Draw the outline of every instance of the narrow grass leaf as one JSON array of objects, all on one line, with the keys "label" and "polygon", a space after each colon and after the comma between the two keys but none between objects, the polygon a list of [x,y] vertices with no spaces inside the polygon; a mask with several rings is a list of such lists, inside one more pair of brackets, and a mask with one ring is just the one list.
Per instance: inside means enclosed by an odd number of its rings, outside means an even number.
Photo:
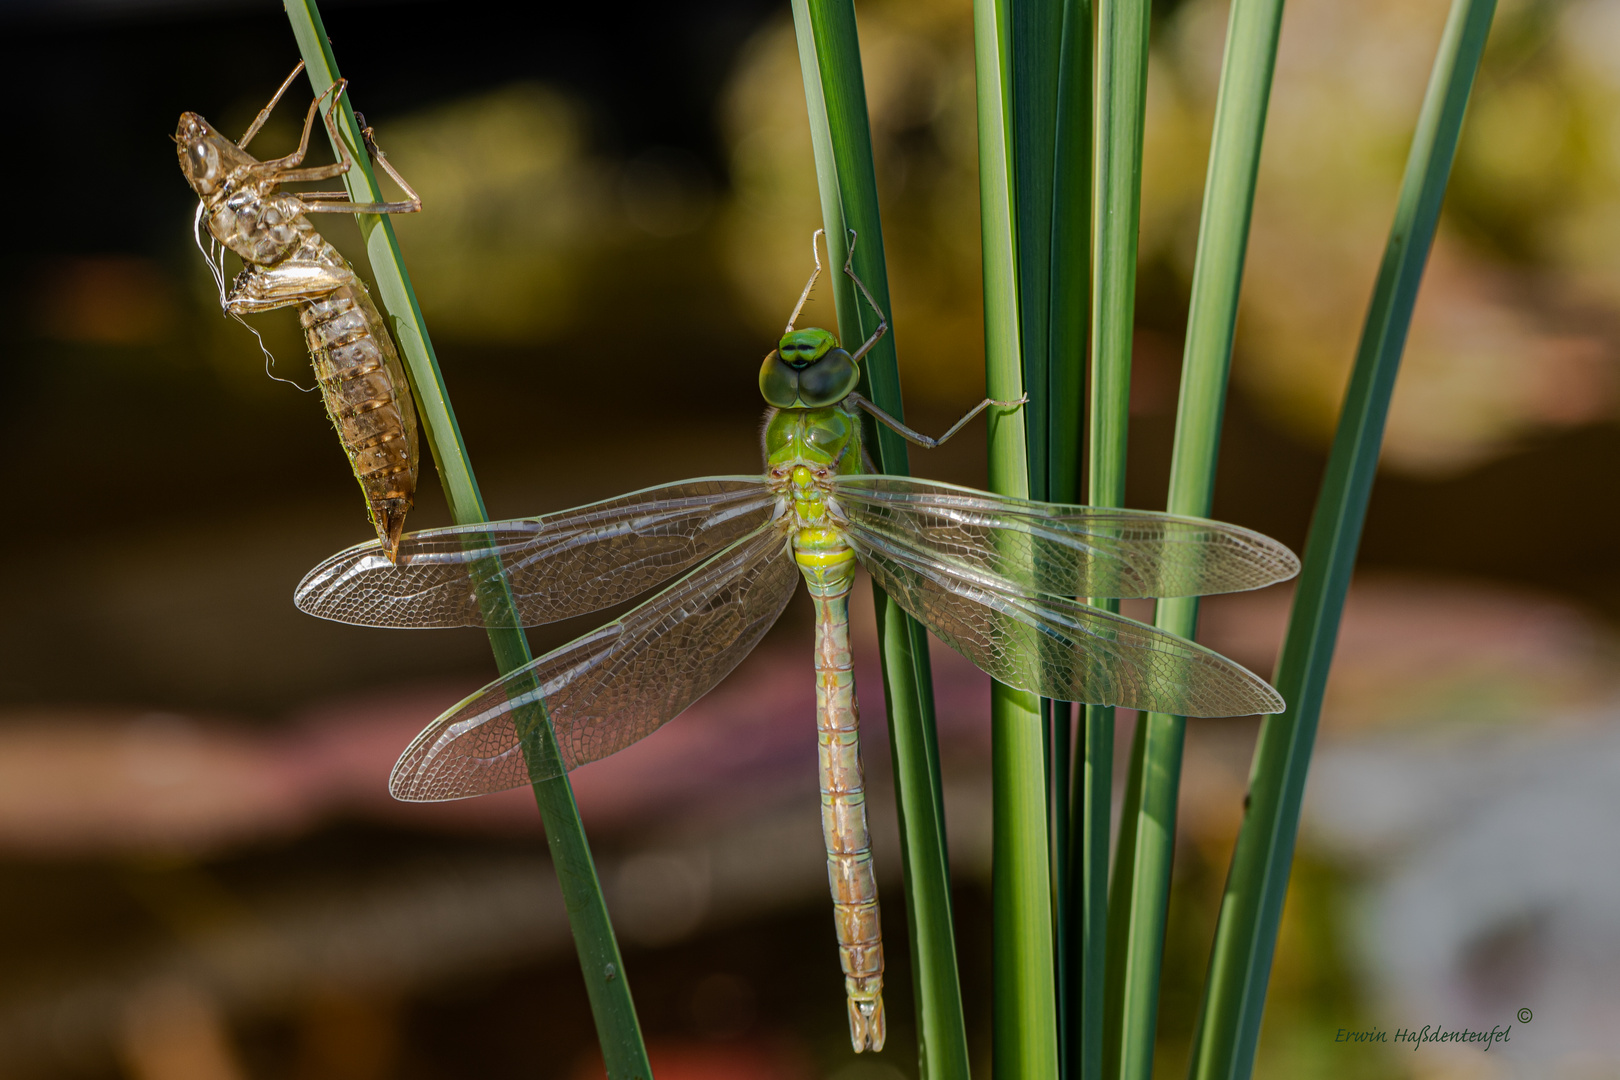
[{"label": "narrow grass leaf", "polygon": [[[1168,512],[1206,517],[1211,510],[1220,434],[1251,211],[1282,10],[1281,0],[1237,0],[1231,10],[1196,257],[1167,504]],[[1141,718],[1134,741],[1125,807],[1133,857],[1128,881],[1129,931],[1123,943],[1127,976],[1123,987],[1122,1076],[1144,1078],[1151,1075],[1164,940],[1170,891],[1186,719],[1154,712]],[[1156,625],[1186,638],[1195,635],[1198,607],[1197,598],[1173,598],[1156,603]]]},{"label": "narrow grass leaf", "polygon": [[1394,383],[1453,160],[1467,103],[1494,13],[1495,0],[1453,0],[1409,154],[1393,224],[1371,302],[1310,532],[1290,621],[1274,680],[1290,709],[1263,722],[1251,772],[1249,803],[1228,874],[1190,1068],[1193,1080],[1247,1080],[1252,1071],[1269,976],[1297,832],[1302,795],[1341,614],[1362,531]]},{"label": "narrow grass leaf", "polygon": [[[562,888],[610,1080],[651,1080],[651,1072],[617,944],[584,830],[566,774],[533,785],[552,858]],[[367,249],[380,299],[402,353],[422,424],[454,519],[459,525],[487,521],[485,508],[390,220],[384,215],[356,215]],[[341,77],[314,0],[286,0],[286,9],[315,93],[323,93]],[[353,201],[380,202],[383,197],[364,149],[348,95],[338,99],[338,130],[356,164],[343,179]],[[532,659],[521,627],[492,625],[487,629],[499,670],[504,676]],[[524,750],[531,762],[557,757],[555,738],[543,711],[533,718]]]},{"label": "narrow grass leaf", "polygon": [[1046,500],[1072,504],[1080,498],[1081,440],[1085,415],[1085,370],[1090,322],[1093,98],[1092,79],[1093,0],[1063,0],[1060,16],[1061,49],[1058,64],[1050,233],[1050,305],[1046,394]]},{"label": "narrow grass leaf", "polygon": [[[1054,161],[1047,465],[1050,499],[1078,503],[1080,496],[1080,450],[1086,413],[1085,374],[1093,306],[1094,37],[1096,14],[1092,0],[1066,0],[1063,13]],[[1113,747],[1112,711],[1078,707],[1078,739],[1068,748],[1071,706],[1054,704],[1052,751],[1054,842],[1066,849],[1057,888],[1060,1018],[1064,1075],[1072,1080],[1100,1080],[1103,1060],[1104,974]],[[1060,839],[1057,824],[1067,813],[1069,822]],[[1068,792],[1066,805],[1055,796]]]},{"label": "narrow grass leaf", "polygon": [[1063,0],[1009,0],[1008,11],[1012,32],[1008,135],[1012,169],[1016,264],[1016,298],[1019,312],[1022,385],[1030,399],[1024,412],[1029,499],[1052,501],[1049,483],[1049,439],[1055,406],[1050,394],[1050,326],[1052,315],[1053,226],[1059,69],[1062,52]]},{"label": "narrow grass leaf", "polygon": [[[1050,853],[1047,836],[1046,745],[1037,696],[993,683],[991,711],[993,769],[993,1074],[1040,1080],[1058,1076]],[[1013,9],[1011,0],[975,0],[975,43],[985,320],[987,393],[1004,402],[1020,398],[1025,391],[1020,303],[1014,132]],[[991,491],[1023,497],[1029,494],[1029,449],[1025,409],[991,407],[989,429],[989,478]]]},{"label": "narrow grass leaf", "polygon": [[[1084,397],[1091,287],[1092,0],[1062,0],[1051,14],[1048,32],[1058,43],[1053,90],[1048,305],[1045,339],[1046,366],[1041,408],[1029,412],[1045,418],[1044,439],[1031,431],[1032,458],[1040,458],[1044,477],[1043,498],[1056,503],[1078,503],[1080,450],[1086,407]],[[1065,1075],[1078,1075],[1079,1047],[1083,1029],[1084,941],[1074,910],[1075,851],[1071,814],[1083,791],[1076,793],[1073,737],[1075,708],[1070,702],[1042,702],[1048,733],[1048,818],[1050,834],[1059,1045]],[[1097,1037],[1101,1028],[1101,967],[1094,990]],[[1026,385],[1036,381],[1026,341]]]},{"label": "narrow grass leaf", "polygon": [[[900,826],[919,1044],[919,1075],[926,1080],[966,1080],[970,1071],[954,939],[943,805],[926,631],[874,585]],[[836,299],[841,340],[854,346],[876,327],[876,318],[841,271],[852,229],[857,235],[853,267],[888,313],[889,294],[855,15],[851,0],[792,0]],[[904,418],[893,329],[864,359],[862,392],[893,416]],[[880,469],[894,476],[909,472],[906,443],[894,432],[868,421],[864,429]]]},{"label": "narrow grass leaf", "polygon": [[[1131,354],[1132,350],[1150,3],[1146,0],[1107,0],[1099,4],[1096,22],[1094,135],[1093,140],[1093,270],[1091,387],[1089,405],[1088,503],[1100,506],[1124,505]],[[1087,909],[1092,914],[1103,903],[1095,894],[1109,888],[1107,932],[1103,942],[1105,977],[1102,1076],[1121,1076],[1121,1045],[1137,1031],[1125,1008],[1128,996],[1135,1001],[1140,968],[1125,964],[1131,905],[1121,900],[1120,885],[1129,883],[1134,819],[1128,791],[1122,824],[1117,868],[1111,888],[1100,867],[1106,864],[1114,718],[1112,708],[1087,706],[1085,743],[1089,754],[1108,750],[1108,759],[1087,760],[1085,771],[1094,790],[1084,793],[1082,815],[1089,819],[1082,873],[1091,892]],[[1101,604],[1117,611],[1117,602]]]}]

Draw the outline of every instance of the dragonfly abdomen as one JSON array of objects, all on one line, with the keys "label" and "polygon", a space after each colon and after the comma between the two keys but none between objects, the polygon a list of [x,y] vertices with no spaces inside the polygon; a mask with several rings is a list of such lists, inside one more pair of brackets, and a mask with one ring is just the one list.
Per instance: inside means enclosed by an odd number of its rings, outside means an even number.
[{"label": "dragonfly abdomen", "polygon": [[866,812],[858,714],[848,630],[848,595],[854,580],[855,555],[832,529],[800,528],[794,543],[795,557],[808,586],[816,609],[816,693],[822,822],[841,963],[845,975],[852,1043],[856,1051],[881,1050],[887,1033],[881,997],[883,965],[880,915]]},{"label": "dragonfly abdomen", "polygon": [[[415,416],[409,404],[408,389],[391,340],[364,286],[355,280],[318,299],[302,303],[300,315],[322,397],[366,500],[379,540],[392,558],[406,515],[413,505],[417,463]],[[342,259],[332,250],[331,258]]]}]

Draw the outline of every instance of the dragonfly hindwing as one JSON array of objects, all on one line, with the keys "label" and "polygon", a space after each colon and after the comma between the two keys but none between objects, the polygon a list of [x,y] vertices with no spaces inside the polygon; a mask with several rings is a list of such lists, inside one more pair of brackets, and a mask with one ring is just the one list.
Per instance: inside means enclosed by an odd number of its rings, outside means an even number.
[{"label": "dragonfly hindwing", "polygon": [[[434,801],[463,798],[523,785],[607,756],[640,740],[676,716],[720,682],[751,651],[783,610],[800,576],[787,545],[786,521],[776,520],[759,527],[629,613],[495,681],[446,712],[416,738],[398,761],[389,782],[392,795],[406,801]],[[552,763],[525,760],[522,726],[535,724],[542,700],[554,730],[562,759]]]}]

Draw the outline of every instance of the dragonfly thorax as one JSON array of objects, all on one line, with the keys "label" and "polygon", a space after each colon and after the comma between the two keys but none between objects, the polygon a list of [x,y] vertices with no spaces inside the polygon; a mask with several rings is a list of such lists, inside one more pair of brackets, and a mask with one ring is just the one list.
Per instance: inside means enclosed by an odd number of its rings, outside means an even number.
[{"label": "dragonfly thorax", "polygon": [[777,347],[763,361],[759,379],[761,392],[769,404],[778,408],[819,408],[834,405],[849,395],[859,382],[859,369],[850,354],[837,346],[836,338],[829,332],[818,327],[784,333]]},{"label": "dragonfly thorax", "polygon": [[806,465],[813,471],[861,472],[860,419],[843,408],[835,406],[823,408],[783,408],[773,411],[767,419],[764,437],[767,470],[785,480],[797,465]]}]

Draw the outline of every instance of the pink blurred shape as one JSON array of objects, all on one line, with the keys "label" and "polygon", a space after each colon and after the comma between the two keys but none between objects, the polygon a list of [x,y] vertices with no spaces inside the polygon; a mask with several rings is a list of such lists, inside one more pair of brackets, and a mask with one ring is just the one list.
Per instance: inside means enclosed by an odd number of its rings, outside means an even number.
[{"label": "pink blurred shape", "polygon": [[[269,837],[294,835],[335,817],[358,816],[422,830],[535,832],[540,825],[530,792],[522,789],[455,803],[402,805],[387,796],[387,775],[403,747],[446,706],[474,688],[465,684],[421,684],[327,701],[274,729],[255,729],[224,719],[144,712],[41,710],[12,712],[0,726],[0,847],[46,854],[158,851],[201,853]],[[1423,722],[1456,714],[1479,720],[1488,706],[1512,720],[1608,692],[1607,632],[1577,608],[1533,593],[1452,582],[1373,578],[1356,584],[1348,604],[1326,710],[1327,733],[1380,724]],[[640,744],[571,775],[579,804],[593,834],[733,817],[794,800],[811,801],[817,788],[812,673],[808,640],[784,632],[755,652],[722,686]],[[988,678],[950,650],[935,646],[932,655],[942,757],[970,768],[989,765]],[[1286,588],[1207,601],[1201,639],[1269,675],[1291,600]],[[867,590],[858,589],[853,621],[868,773],[881,787],[889,771],[881,681]]]},{"label": "pink blurred shape", "polygon": [[[387,796],[387,775],[405,745],[446,707],[475,688],[469,685],[423,684],[328,701],[268,731],[224,719],[157,713],[14,711],[0,726],[0,847],[44,853],[100,853],[123,850],[201,853],[263,838],[296,834],[334,816],[364,816],[424,830],[535,832],[541,827],[531,792],[520,789],[452,803],[403,804]],[[775,642],[757,650],[722,686],[649,738],[611,758],[576,770],[571,776],[582,813],[595,832],[741,811],[794,798],[816,798],[813,670],[807,640],[802,649]],[[988,679],[949,650],[937,649],[934,660],[942,737],[977,754],[988,754]],[[868,598],[857,605],[857,665],[870,771],[888,772],[882,692]]]},{"label": "pink blurred shape", "polygon": [[[800,1054],[772,1044],[756,1042],[714,1043],[651,1041],[648,1046],[649,1063],[659,1080],[808,1080],[812,1074]],[[605,1080],[605,1071],[598,1051],[592,1051],[573,1072],[570,1080]]]}]

